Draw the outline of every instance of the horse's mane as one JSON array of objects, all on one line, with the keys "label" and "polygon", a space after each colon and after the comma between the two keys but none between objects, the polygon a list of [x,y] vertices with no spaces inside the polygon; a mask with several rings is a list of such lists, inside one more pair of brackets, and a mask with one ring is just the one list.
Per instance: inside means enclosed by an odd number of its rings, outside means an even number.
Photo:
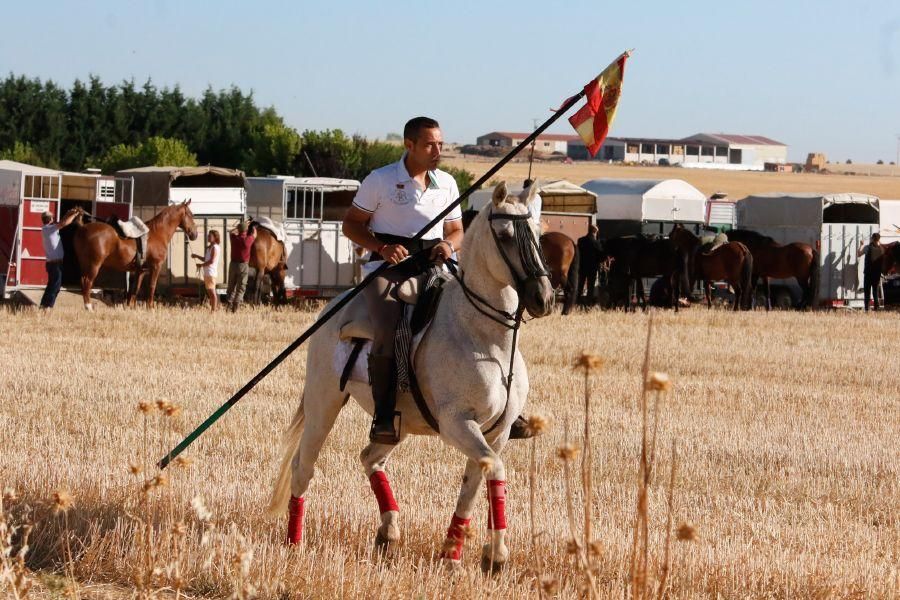
[{"label": "horse's mane", "polygon": [[178,203],[176,204],[172,204],[165,207],[155,215],[144,223],[148,226],[148,227],[156,223],[165,215],[171,210],[176,210],[185,205],[182,203]]},{"label": "horse's mane", "polygon": [[736,240],[739,237],[745,240],[753,242],[751,243],[770,244],[776,244],[775,240],[771,237],[767,236],[755,231],[744,229],[732,229],[725,233],[731,239],[733,236]]}]

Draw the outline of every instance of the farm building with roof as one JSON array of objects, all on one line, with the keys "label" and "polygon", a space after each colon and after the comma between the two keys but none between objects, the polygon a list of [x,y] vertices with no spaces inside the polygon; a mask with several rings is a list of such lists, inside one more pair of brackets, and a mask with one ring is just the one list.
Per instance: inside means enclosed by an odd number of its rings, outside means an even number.
[{"label": "farm building with roof", "polygon": [[[711,167],[731,165],[737,168],[749,168],[762,169],[765,163],[783,164],[787,162],[787,145],[764,136],[714,133],[699,133],[689,137],[676,139],[608,137],[594,158],[607,161],[696,166],[707,165]],[[577,137],[568,144],[567,154],[570,158],[583,160],[590,158],[583,142]]]},{"label": "farm building with roof", "polygon": [[[549,154],[556,152],[567,154],[570,142],[581,139],[576,135],[543,134],[537,137],[535,147],[535,151]],[[511,148],[519,144],[528,137],[531,133],[520,133],[495,131],[478,137],[476,143],[478,146],[505,147]]]}]

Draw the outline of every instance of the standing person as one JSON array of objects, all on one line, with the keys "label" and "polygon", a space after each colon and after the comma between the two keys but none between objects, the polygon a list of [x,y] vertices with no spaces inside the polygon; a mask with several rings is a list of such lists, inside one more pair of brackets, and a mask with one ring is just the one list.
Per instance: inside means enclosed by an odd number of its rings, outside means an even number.
[{"label": "standing person", "polygon": [[578,239],[577,244],[579,259],[579,278],[576,296],[580,297],[586,285],[587,289],[584,303],[592,306],[595,302],[595,288],[599,271],[599,262],[602,249],[598,238],[599,230],[597,226],[592,224],[589,228],[588,234]]},{"label": "standing person", "polygon": [[220,236],[218,230],[210,230],[207,236],[207,247],[203,256],[192,254],[192,258],[204,261],[196,266],[202,270],[203,279],[206,292],[212,312],[216,310],[218,305],[218,296],[216,292],[217,267],[220,254]]},{"label": "standing person", "polygon": [[403,305],[396,296],[395,286],[421,271],[421,266],[405,259],[412,254],[427,250],[431,260],[446,261],[463,243],[462,215],[458,206],[439,224],[425,234],[421,240],[413,242],[411,237],[460,196],[457,185],[451,174],[437,169],[443,145],[442,133],[438,122],[428,117],[417,117],[407,122],[404,128],[404,153],[400,161],[372,171],[361,184],[343,222],[343,232],[351,241],[372,253],[363,270],[368,273],[385,261],[397,266],[386,271],[367,286],[363,293],[375,332],[373,345],[369,358],[369,377],[376,408],[369,439],[375,443],[396,444],[399,437],[394,425],[397,381],[394,342],[398,322],[402,315]]},{"label": "standing person", "polygon": [[57,296],[61,288],[64,251],[59,231],[73,222],[79,212],[79,208],[73,208],[67,212],[61,221],[53,222],[53,214],[47,210],[41,214],[42,223],[41,234],[46,261],[45,266],[48,277],[48,281],[41,299],[40,306],[44,309],[50,309],[54,307]]},{"label": "standing person", "polygon": [[857,255],[859,257],[865,256],[864,263],[864,310],[868,313],[870,296],[873,301],[873,310],[878,311],[881,297],[881,281],[883,273],[884,246],[880,243],[880,234],[876,232],[871,235],[870,243],[865,245],[861,239]]},{"label": "standing person", "polygon": [[255,239],[255,226],[251,225],[251,218],[241,222],[230,233],[231,257],[228,274],[227,302],[230,310],[235,313],[242,302],[246,289],[249,271],[249,262],[252,244]]}]

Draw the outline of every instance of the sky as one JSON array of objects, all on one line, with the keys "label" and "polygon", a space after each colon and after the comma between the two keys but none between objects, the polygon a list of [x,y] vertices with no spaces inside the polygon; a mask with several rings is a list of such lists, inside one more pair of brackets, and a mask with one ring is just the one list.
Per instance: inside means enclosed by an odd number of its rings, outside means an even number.
[{"label": "sky", "polygon": [[[802,162],[808,152],[825,152],[830,160],[863,162],[896,161],[900,144],[900,1],[771,0],[593,1],[399,1],[257,2],[168,0],[53,2],[3,3],[5,30],[0,39],[0,72],[52,80],[67,87],[76,79],[97,75],[107,84],[151,79],[159,87],[179,85],[186,94],[196,96],[209,86],[219,89],[235,85],[253,93],[258,105],[273,106],[296,129],[337,129],[374,138],[401,131],[407,118],[424,114],[440,120],[446,142],[470,143],[488,131],[528,131],[626,49],[636,50],[628,64],[613,136],[679,138],[705,131],[763,135],[789,144],[789,159]],[[558,133],[573,132],[563,118],[549,130]]]}]

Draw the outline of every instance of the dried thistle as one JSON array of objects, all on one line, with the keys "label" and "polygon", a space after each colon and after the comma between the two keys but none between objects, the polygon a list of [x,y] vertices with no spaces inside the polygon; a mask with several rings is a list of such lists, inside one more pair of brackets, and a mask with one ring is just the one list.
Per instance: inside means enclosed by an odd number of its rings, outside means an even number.
[{"label": "dried thistle", "polygon": [[589,554],[593,557],[598,557],[602,555],[603,551],[603,546],[601,542],[595,540],[589,544]]},{"label": "dried thistle", "polygon": [[144,401],[138,402],[138,409],[141,413],[148,414],[155,410],[154,404]]},{"label": "dried thistle", "polygon": [[70,510],[74,505],[73,497],[66,489],[58,489],[53,492],[53,505],[55,514],[64,513]]},{"label": "dried thistle", "polygon": [[572,368],[576,370],[582,369],[588,372],[602,369],[605,363],[604,359],[597,355],[590,354],[585,352],[583,352],[575,361]]},{"label": "dried thistle", "polygon": [[185,457],[179,456],[173,462],[177,467],[185,468],[193,464],[193,460],[189,458]]},{"label": "dried thistle", "polygon": [[168,403],[162,410],[167,417],[173,418],[178,416],[181,414],[182,410],[180,406],[174,404]]},{"label": "dried thistle", "polygon": [[213,515],[206,507],[202,497],[197,496],[192,499],[191,504],[192,508],[193,508],[198,519],[203,522],[207,522],[211,520]]},{"label": "dried thistle", "polygon": [[1,495],[4,503],[9,503],[16,502],[18,498],[15,489],[11,487],[4,487]]},{"label": "dried thistle", "polygon": [[133,462],[129,462],[129,470],[130,474],[134,475],[138,475],[143,472],[143,468],[139,463]]},{"label": "dried thistle", "polygon": [[171,403],[165,400],[157,400],[156,402],[156,406],[159,410],[164,412],[170,409],[171,409],[172,405]]},{"label": "dried thistle", "polygon": [[568,462],[575,459],[579,452],[579,448],[573,444],[568,442],[559,446],[556,451],[556,456],[564,462]]},{"label": "dried thistle", "polygon": [[671,390],[672,382],[667,374],[663,372],[653,372],[649,374],[646,384],[646,389],[652,391],[659,391],[663,392]]},{"label": "dried thistle", "polygon": [[526,419],[526,429],[533,437],[541,434],[547,430],[549,426],[549,420],[544,415],[538,414],[533,414]]},{"label": "dried thistle", "polygon": [[182,537],[186,532],[186,526],[181,520],[173,525],[172,530],[172,534],[177,537]]},{"label": "dried thistle", "polygon": [[578,541],[574,539],[569,539],[566,543],[566,554],[573,555],[578,553],[580,549],[580,545]]},{"label": "dried thistle", "polygon": [[676,539],[680,541],[695,541],[697,537],[696,529],[691,525],[686,523],[682,523],[678,528],[676,532]]},{"label": "dried thistle", "polygon": [[557,579],[550,576],[545,576],[540,579],[540,585],[541,589],[545,594],[550,595],[554,595],[558,593],[559,589],[559,582]]}]

